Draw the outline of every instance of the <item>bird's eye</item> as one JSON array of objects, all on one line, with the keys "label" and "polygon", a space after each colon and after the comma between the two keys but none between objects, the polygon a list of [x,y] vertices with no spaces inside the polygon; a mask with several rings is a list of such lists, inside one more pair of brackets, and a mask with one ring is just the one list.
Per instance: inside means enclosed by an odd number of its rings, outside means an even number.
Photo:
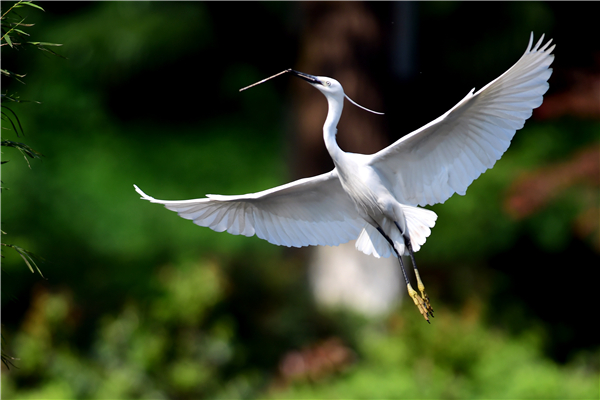
[{"label": "bird's eye", "polygon": [[329,86],[331,86],[331,82],[330,81],[326,81],[326,85]]}]

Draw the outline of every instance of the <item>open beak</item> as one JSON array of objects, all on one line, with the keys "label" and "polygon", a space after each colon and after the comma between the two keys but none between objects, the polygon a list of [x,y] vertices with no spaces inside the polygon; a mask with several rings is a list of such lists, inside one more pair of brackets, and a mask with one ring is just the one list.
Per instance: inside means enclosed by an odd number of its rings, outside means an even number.
[{"label": "open beak", "polygon": [[289,71],[296,76],[297,76],[306,81],[312,84],[317,84],[322,85],[322,83],[317,77],[291,69]]}]

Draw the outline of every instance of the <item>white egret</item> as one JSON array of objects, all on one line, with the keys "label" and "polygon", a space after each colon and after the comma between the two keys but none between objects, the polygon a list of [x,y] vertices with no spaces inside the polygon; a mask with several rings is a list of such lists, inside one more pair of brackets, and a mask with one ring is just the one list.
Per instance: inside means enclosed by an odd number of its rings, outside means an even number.
[{"label": "white egret", "polygon": [[[482,173],[493,166],[507,149],[515,133],[542,103],[552,71],[549,67],[553,60],[551,40],[541,47],[544,36],[532,48],[533,32],[525,53],[510,69],[475,93],[473,89],[445,114],[372,155],[348,153],[341,150],[335,139],[345,97],[356,104],[346,96],[340,83],[329,77],[315,76],[291,70],[285,70],[305,80],[324,94],[328,103],[328,113],[323,127],[324,143],[335,165],[333,171],[259,192],[242,195],[208,195],[204,198],[178,201],[159,200],[147,195],[134,185],[135,189],[145,200],[160,204],[197,224],[219,232],[226,231],[232,234],[258,237],[276,245],[299,247],[311,245],[338,245],[357,238],[356,248],[368,255],[387,257],[394,253],[400,262],[410,296],[427,322],[433,311],[416,267],[413,253],[419,250],[431,232],[437,218],[435,212],[417,207],[442,203],[455,193],[464,195],[469,185]],[[411,256],[420,295],[412,287],[403,266],[402,255]]]}]

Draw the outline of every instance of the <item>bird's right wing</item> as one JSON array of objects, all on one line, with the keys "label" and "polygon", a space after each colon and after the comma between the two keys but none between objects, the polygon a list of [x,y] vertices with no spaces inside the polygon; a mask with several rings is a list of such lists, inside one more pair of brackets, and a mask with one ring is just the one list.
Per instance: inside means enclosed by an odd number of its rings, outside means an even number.
[{"label": "bird's right wing", "polygon": [[207,198],[178,201],[159,200],[147,195],[134,185],[136,191],[146,200],[164,205],[168,209],[176,212],[183,218],[192,220],[195,224],[207,227],[218,232],[226,231],[233,235],[257,236],[273,244],[291,247],[299,247],[311,245],[328,245],[335,246],[357,238],[365,223],[359,216],[351,199],[342,188],[336,170],[310,178],[302,179],[277,187],[256,193],[241,195],[207,195]]}]

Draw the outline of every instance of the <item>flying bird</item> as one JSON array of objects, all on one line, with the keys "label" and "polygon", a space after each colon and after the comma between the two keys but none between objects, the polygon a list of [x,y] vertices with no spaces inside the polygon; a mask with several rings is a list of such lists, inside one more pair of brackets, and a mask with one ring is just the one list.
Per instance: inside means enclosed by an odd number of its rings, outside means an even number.
[{"label": "flying bird", "polygon": [[[444,202],[455,193],[465,195],[467,187],[481,174],[492,167],[508,148],[516,131],[522,128],[534,109],[540,106],[549,87],[547,82],[552,72],[549,67],[553,60],[551,40],[542,46],[544,35],[534,47],[532,34],[524,54],[510,69],[478,91],[472,90],[452,108],[440,117],[401,138],[391,145],[372,155],[348,153],[341,150],[336,141],[337,125],[342,113],[345,98],[357,105],[344,92],[341,84],[332,78],[307,74],[290,69],[276,75],[288,72],[304,80],[321,92],[327,98],[328,112],[323,128],[324,143],[335,165],[333,171],[259,192],[241,195],[208,195],[204,198],[175,201],[159,200],[147,195],[134,184],[135,189],[145,200],[160,204],[197,224],[219,232],[226,231],[233,235],[257,236],[273,244],[294,247],[317,245],[335,246],[356,239],[356,248],[363,253],[377,257],[388,257],[394,253],[398,258],[410,296],[427,322],[434,313],[415,264],[414,255],[426,241],[437,218],[436,213],[420,207]],[[413,289],[403,265],[402,254],[411,257],[419,292]]]}]

